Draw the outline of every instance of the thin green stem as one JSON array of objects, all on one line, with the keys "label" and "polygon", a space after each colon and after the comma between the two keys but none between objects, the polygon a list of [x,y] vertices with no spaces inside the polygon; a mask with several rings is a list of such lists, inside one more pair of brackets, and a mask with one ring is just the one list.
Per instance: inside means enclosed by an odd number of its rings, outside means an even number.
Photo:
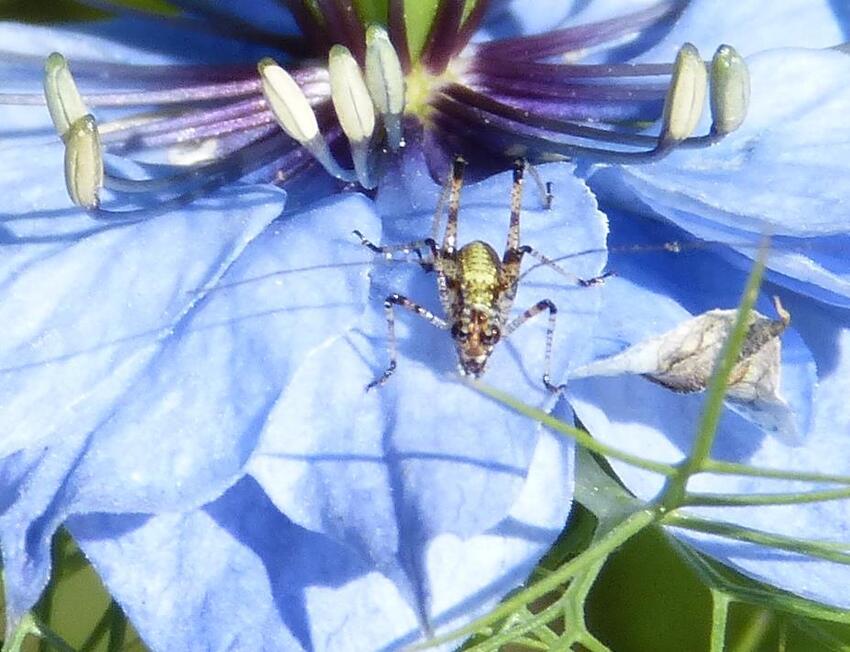
[{"label": "thin green stem", "polygon": [[712,605],[712,620],[710,636],[710,652],[725,652],[726,648],[726,637],[728,613],[731,602],[731,598],[725,593],[715,589],[711,589]]},{"label": "thin green stem", "polygon": [[127,631],[127,620],[118,604],[113,600],[109,606],[110,616],[109,638],[108,641],[107,652],[121,652],[124,648]]},{"label": "thin green stem", "polygon": [[513,623],[503,631],[488,637],[486,641],[468,648],[466,652],[489,652],[501,649],[505,645],[516,641],[516,639],[537,629],[544,626],[559,616],[562,610],[561,598],[538,613],[519,623]]},{"label": "thin green stem", "polygon": [[603,558],[597,561],[588,568],[574,578],[564,595],[564,611],[565,629],[564,638],[577,642],[592,652],[599,652],[608,648],[591,634],[586,624],[585,609],[587,598],[595,583],[607,559]]},{"label": "thin green stem", "polygon": [[662,519],[663,524],[721,536],[727,538],[766,546],[823,559],[843,564],[850,565],[850,554],[845,543],[827,543],[815,541],[803,540],[726,523],[708,520],[668,512]]},{"label": "thin green stem", "polygon": [[752,652],[756,650],[764,649],[763,642],[775,620],[773,611],[761,609],[751,618],[740,639],[734,647],[731,652]]},{"label": "thin green stem", "polygon": [[820,482],[850,485],[850,476],[809,472],[804,472],[756,467],[744,464],[710,459],[703,464],[702,472],[731,475],[739,475],[743,476],[809,482]]},{"label": "thin green stem", "polygon": [[47,641],[54,650],[60,652],[76,652],[73,647],[66,642],[48,626],[39,620],[37,616],[33,615],[32,619],[33,627],[32,633],[41,639]]},{"label": "thin green stem", "polygon": [[808,492],[792,493],[740,494],[703,493],[693,492],[685,496],[684,505],[695,506],[729,507],[740,506],[771,505],[801,504],[845,499],[850,498],[850,487],[839,488]]},{"label": "thin green stem", "polygon": [[95,649],[102,638],[110,631],[113,626],[116,610],[120,616],[120,609],[115,601],[111,601],[88,636],[80,647],[79,652],[90,652]]},{"label": "thin green stem", "polygon": [[710,561],[690,546],[671,536],[669,540],[685,561],[694,571],[703,583],[711,589],[721,590],[731,596],[733,600],[754,605],[760,605],[772,610],[801,617],[845,624],[850,624],[850,611],[829,607],[794,595],[764,588],[746,581],[742,584],[736,577],[721,574],[717,569],[719,562]]},{"label": "thin green stem", "polygon": [[838,637],[827,631],[818,623],[813,621],[796,618],[792,622],[794,628],[802,632],[814,640],[821,644],[824,648],[838,652],[850,652],[850,644]]},{"label": "thin green stem", "polygon": [[461,380],[474,389],[521,414],[528,417],[557,432],[572,438],[582,447],[601,455],[614,459],[669,477],[677,474],[677,467],[627,453],[598,441],[582,430],[571,426],[543,411],[528,405],[516,399],[506,392],[495,388],[478,380],[470,380],[465,378]]},{"label": "thin green stem", "polygon": [[33,617],[32,613],[29,613],[22,618],[15,628],[11,636],[8,636],[2,648],[3,652],[20,652],[23,648],[24,643],[28,636],[33,635],[38,635],[38,630]]},{"label": "thin green stem", "polygon": [[686,493],[687,484],[691,476],[701,471],[705,463],[710,457],[723,407],[724,396],[733,370],[738,361],[748,330],[751,312],[757,297],[763,274],[766,250],[762,248],[749,276],[739,305],[733,326],[723,347],[719,362],[712,375],[702,413],[696,439],[688,457],[682,464],[678,473],[670,478],[659,502],[671,510],[683,503]]},{"label": "thin green stem", "polygon": [[486,615],[462,627],[431,639],[423,643],[412,646],[409,650],[418,650],[430,648],[474,634],[509,616],[520,608],[542,597],[561,586],[596,562],[606,558],[616,549],[646,527],[658,519],[658,511],[651,509],[644,509],[634,513],[614,528],[594,546],[572,560],[566,563],[550,575],[517,594]]}]

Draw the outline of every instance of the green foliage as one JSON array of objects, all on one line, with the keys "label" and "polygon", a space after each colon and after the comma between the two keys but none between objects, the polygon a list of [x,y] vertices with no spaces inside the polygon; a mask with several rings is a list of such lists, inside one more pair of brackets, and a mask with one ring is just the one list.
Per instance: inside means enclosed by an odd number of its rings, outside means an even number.
[{"label": "green foliage", "polygon": [[[39,23],[52,23],[72,21],[93,20],[106,17],[108,14],[90,8],[73,0],[52,0],[48,2],[34,2],[30,0],[0,0],[0,20],[14,19],[21,21]],[[116,0],[115,4],[122,4],[131,8],[161,13],[174,13],[174,9],[164,0]]]}]

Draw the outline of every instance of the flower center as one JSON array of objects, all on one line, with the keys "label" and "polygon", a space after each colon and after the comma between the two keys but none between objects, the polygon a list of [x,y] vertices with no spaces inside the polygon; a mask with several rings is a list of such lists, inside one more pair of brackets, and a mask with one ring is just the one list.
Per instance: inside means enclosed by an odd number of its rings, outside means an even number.
[{"label": "flower center", "polygon": [[463,73],[456,70],[463,61],[459,60],[448,66],[443,72],[435,74],[431,72],[424,66],[419,64],[415,65],[405,77],[405,106],[404,113],[418,118],[421,123],[427,126],[430,122],[429,118],[434,110],[434,102],[444,88],[461,81]]}]

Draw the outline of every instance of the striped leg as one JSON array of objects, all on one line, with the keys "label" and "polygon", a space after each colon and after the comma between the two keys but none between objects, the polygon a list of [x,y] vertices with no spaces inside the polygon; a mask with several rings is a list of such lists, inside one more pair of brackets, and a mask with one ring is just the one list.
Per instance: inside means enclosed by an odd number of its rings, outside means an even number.
[{"label": "striped leg", "polygon": [[503,337],[507,337],[513,332],[529,320],[546,310],[549,312],[549,321],[546,334],[543,383],[547,390],[554,393],[559,393],[565,389],[566,385],[552,385],[550,378],[552,349],[553,347],[553,338],[556,325],[557,308],[551,300],[547,299],[542,299],[506,325],[503,332]]},{"label": "striped leg", "polygon": [[425,319],[434,326],[446,330],[449,326],[447,322],[421,306],[398,294],[391,294],[386,299],[384,304],[388,331],[387,346],[389,361],[388,365],[384,372],[365,387],[366,391],[384,384],[396,370],[397,364],[397,352],[395,332],[395,321],[394,308],[399,306]]},{"label": "striped leg", "polygon": [[[551,259],[538,251],[534,248],[528,245],[524,245],[521,249],[523,254],[527,254],[538,260],[541,265],[551,268],[569,280],[575,285],[582,287],[589,287],[601,284],[605,279],[613,275],[613,272],[606,272],[598,276],[587,279],[581,278],[567,271]],[[533,267],[525,272],[519,277],[518,282],[527,274],[532,271]]]},{"label": "striped leg", "polygon": [[466,162],[461,156],[456,156],[453,162],[451,177],[449,184],[448,211],[447,221],[442,244],[442,250],[447,253],[453,253],[457,247],[457,229],[460,201],[460,193],[463,183],[463,176]]},{"label": "striped leg", "polygon": [[511,191],[510,204],[510,220],[505,252],[503,259],[506,262],[509,256],[519,248],[520,236],[520,220],[522,201],[522,195],[524,175],[526,164],[525,160],[519,159],[514,162],[513,173],[513,183]]},{"label": "striped leg", "polygon": [[[373,252],[389,260],[393,260],[393,253],[400,252],[407,255],[415,252],[419,260],[420,265],[428,271],[433,270],[433,261],[437,258],[436,245],[433,239],[429,238],[415,241],[409,243],[379,246],[369,240],[358,230],[354,230],[353,234],[360,239],[361,244],[369,249]],[[420,250],[424,248],[427,249],[431,255],[431,260],[426,262]]]}]

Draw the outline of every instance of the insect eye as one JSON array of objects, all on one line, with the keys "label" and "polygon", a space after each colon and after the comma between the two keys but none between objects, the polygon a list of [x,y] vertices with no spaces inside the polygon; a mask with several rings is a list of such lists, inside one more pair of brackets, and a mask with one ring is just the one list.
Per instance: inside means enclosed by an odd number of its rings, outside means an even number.
[{"label": "insect eye", "polygon": [[495,344],[499,341],[500,337],[500,331],[497,327],[493,327],[487,332],[483,334],[482,338],[482,342],[487,345],[491,345]]},{"label": "insect eye", "polygon": [[465,342],[469,337],[469,332],[463,329],[459,323],[455,323],[452,327],[451,334],[454,339],[461,342]]}]

